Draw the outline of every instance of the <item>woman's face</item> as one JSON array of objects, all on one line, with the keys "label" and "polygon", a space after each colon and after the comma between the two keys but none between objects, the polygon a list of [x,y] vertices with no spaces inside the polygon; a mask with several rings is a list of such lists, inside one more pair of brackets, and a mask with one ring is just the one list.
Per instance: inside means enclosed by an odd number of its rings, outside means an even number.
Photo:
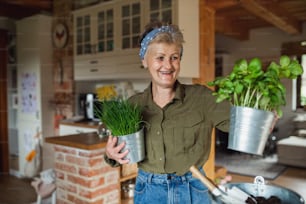
[{"label": "woman's face", "polygon": [[173,86],[178,76],[180,69],[180,53],[181,49],[178,45],[174,44],[160,43],[151,43],[148,47],[146,54],[142,62],[144,67],[148,67],[148,69],[151,75],[153,85],[160,86],[160,87],[169,88]]}]

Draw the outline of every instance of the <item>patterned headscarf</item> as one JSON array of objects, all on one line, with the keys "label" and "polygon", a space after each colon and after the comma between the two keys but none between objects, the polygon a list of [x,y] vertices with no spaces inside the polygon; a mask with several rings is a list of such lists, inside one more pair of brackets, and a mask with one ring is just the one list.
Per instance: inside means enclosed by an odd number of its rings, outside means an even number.
[{"label": "patterned headscarf", "polygon": [[[166,32],[171,33],[173,32],[173,29],[169,26],[162,26],[162,27],[154,29],[147,34],[141,42],[141,47],[139,53],[139,55],[142,61],[144,58],[144,56],[147,50],[149,43],[160,33]],[[182,53],[181,54],[182,56]]]}]

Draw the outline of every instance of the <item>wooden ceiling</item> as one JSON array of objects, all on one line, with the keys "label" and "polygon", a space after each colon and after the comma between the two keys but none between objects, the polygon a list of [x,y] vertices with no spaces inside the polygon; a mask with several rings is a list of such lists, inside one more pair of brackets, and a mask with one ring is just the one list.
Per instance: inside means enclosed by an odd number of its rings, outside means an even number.
[{"label": "wooden ceiling", "polygon": [[284,32],[293,35],[302,33],[302,24],[306,22],[306,0],[205,0],[207,5],[215,10],[216,26],[216,32],[219,33],[242,40],[247,40],[251,29],[269,27],[276,27]]},{"label": "wooden ceiling", "polygon": [[19,19],[39,13],[43,12],[46,13],[51,13],[52,11],[52,1],[54,0],[0,0],[0,17],[7,17],[13,19]]},{"label": "wooden ceiling", "polygon": [[[216,11],[216,32],[241,40],[247,40],[251,29],[267,27],[276,27],[284,32],[293,35],[302,33],[302,24],[306,22],[306,0],[201,0]],[[20,19],[37,13],[44,12],[52,13],[52,0],[0,0],[0,15],[14,19]]]}]

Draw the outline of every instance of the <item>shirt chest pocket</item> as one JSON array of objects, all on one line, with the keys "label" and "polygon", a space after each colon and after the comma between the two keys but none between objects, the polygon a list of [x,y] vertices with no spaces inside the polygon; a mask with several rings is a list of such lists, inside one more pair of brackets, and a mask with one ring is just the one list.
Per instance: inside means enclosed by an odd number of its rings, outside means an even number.
[{"label": "shirt chest pocket", "polygon": [[174,142],[174,151],[178,153],[183,152],[192,151],[192,149],[196,148],[197,145],[201,145],[198,142],[199,134],[203,127],[203,122],[204,120],[199,113],[193,112],[191,113],[186,115],[186,114],[180,117],[179,116],[174,119],[176,120],[173,120],[172,127],[170,131],[172,132],[172,140],[171,138],[172,143]]}]

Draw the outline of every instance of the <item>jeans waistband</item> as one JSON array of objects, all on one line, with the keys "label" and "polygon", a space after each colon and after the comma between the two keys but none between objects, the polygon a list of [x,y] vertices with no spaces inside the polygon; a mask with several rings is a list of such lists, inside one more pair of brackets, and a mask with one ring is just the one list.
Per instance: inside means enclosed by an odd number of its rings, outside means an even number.
[{"label": "jeans waistband", "polygon": [[[138,175],[137,177],[145,182],[152,183],[160,183],[172,181],[175,182],[186,182],[193,178],[192,175],[193,174],[189,171],[183,175],[180,176],[175,174],[176,173],[166,174],[159,174],[147,172],[140,169],[138,171]],[[202,168],[199,169],[203,174],[204,172]]]}]

